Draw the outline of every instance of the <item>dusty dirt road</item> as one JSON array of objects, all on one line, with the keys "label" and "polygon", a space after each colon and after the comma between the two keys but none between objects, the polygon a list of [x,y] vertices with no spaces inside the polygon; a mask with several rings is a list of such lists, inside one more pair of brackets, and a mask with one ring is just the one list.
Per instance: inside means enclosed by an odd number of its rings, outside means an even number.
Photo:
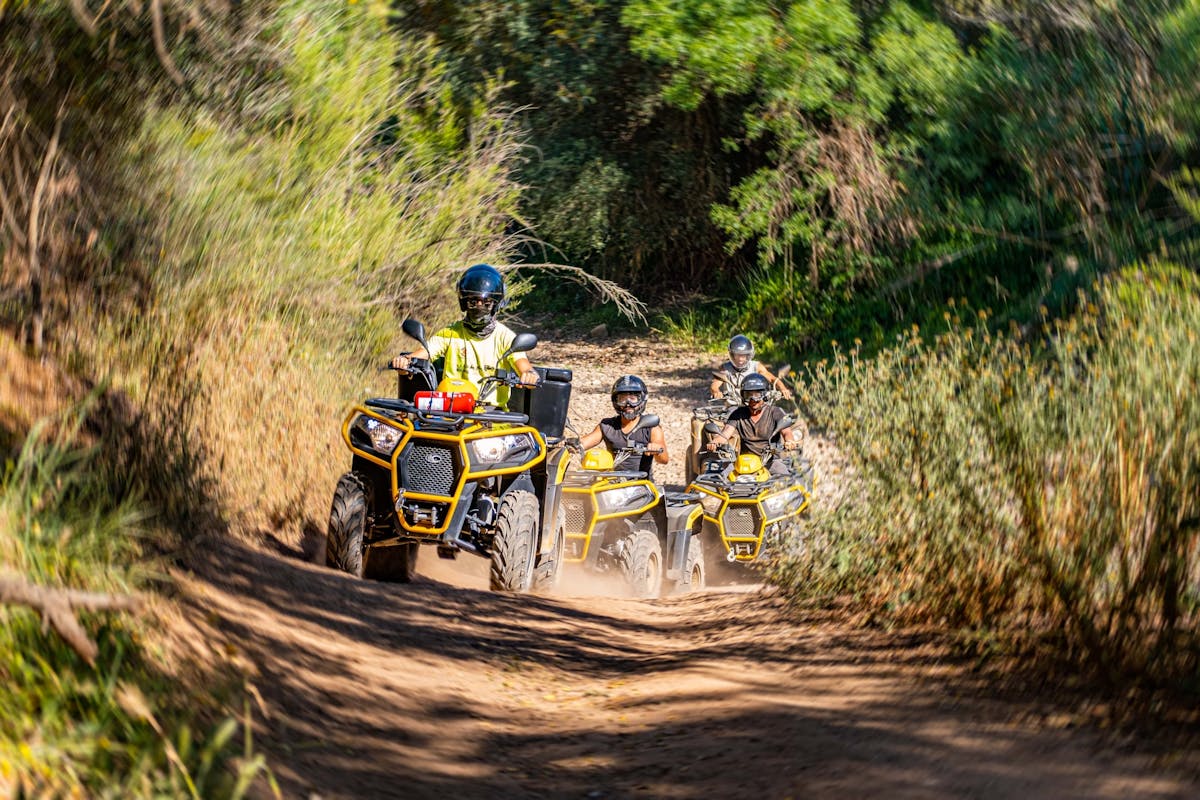
[{"label": "dusty dirt road", "polygon": [[[1200,783],[1165,755],[1114,743],[1073,719],[994,697],[939,646],[916,637],[853,629],[835,618],[797,617],[761,586],[721,586],[688,596],[642,601],[602,595],[568,580],[560,597],[507,596],[486,591],[486,563],[466,555],[450,563],[422,551],[422,577],[408,587],[361,581],[304,562],[300,543],[269,541],[263,546],[223,541],[179,578],[182,600],[208,630],[197,632],[251,665],[265,710],[255,736],[287,798],[786,798],[790,797],[1179,798],[1200,795]],[[668,421],[668,445],[680,454],[687,428],[686,409],[702,395],[708,359],[627,342],[548,346],[539,361],[576,367],[577,410],[591,420],[608,411],[607,386],[623,371],[639,371],[657,390],[649,408]],[[682,474],[678,462],[659,477],[675,483]]]}]

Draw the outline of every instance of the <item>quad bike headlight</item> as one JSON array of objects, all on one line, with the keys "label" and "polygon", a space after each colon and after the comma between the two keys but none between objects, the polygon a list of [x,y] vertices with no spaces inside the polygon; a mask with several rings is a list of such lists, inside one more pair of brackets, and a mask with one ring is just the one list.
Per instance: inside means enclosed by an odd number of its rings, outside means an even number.
[{"label": "quad bike headlight", "polygon": [[643,506],[652,500],[652,495],[650,489],[642,483],[633,485],[605,490],[597,493],[596,497],[599,513],[604,514],[609,514]]},{"label": "quad bike headlight", "polygon": [[711,517],[715,517],[722,503],[722,498],[712,495],[703,492],[699,501],[704,511],[704,513]]},{"label": "quad bike headlight", "polygon": [[531,434],[522,433],[476,439],[470,442],[469,450],[472,466],[476,468],[486,468],[498,466],[517,465],[529,460],[537,454],[537,445]]},{"label": "quad bike headlight", "polygon": [[762,500],[762,507],[765,514],[768,518],[783,516],[791,510],[793,503],[796,499],[796,490],[790,490],[766,498]]},{"label": "quad bike headlight", "polygon": [[405,434],[401,429],[366,415],[359,415],[352,424],[350,432],[352,441],[356,440],[389,457]]}]

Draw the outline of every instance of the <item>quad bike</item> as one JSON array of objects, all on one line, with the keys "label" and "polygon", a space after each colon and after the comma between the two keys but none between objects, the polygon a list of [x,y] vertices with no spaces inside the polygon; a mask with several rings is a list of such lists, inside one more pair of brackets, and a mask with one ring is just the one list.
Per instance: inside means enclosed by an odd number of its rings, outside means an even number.
[{"label": "quad bike", "polygon": [[[706,429],[709,423],[717,424],[717,434],[733,411],[741,405],[740,387],[731,380],[731,376],[725,372],[713,371],[710,376],[721,382],[722,397],[711,400],[707,403],[692,409],[691,435],[690,442],[685,461],[685,483],[690,484],[703,470],[703,466],[706,459],[706,445],[711,441],[714,434]],[[771,388],[766,394],[766,403],[778,403],[783,396],[779,390]],[[735,453],[741,444],[735,434],[729,443]],[[784,365],[779,372],[779,379],[790,373],[791,365]]]},{"label": "quad bike", "polygon": [[[327,533],[325,563],[359,577],[400,582],[412,580],[420,545],[435,545],[439,556],[453,559],[460,550],[490,559],[490,586],[494,590],[522,592],[555,584],[563,559],[563,519],[558,496],[569,457],[562,440],[571,386],[571,371],[539,368],[539,386],[524,388],[516,375],[503,370],[482,380],[480,388],[453,377],[438,383],[436,366],[426,359],[413,359],[408,370],[399,370],[397,398],[372,398],[353,408],[343,423],[342,434],[352,454],[351,469],[340,477],[334,494]],[[429,351],[423,324],[411,319],[404,322],[403,331]],[[486,402],[500,385],[512,387],[508,412]],[[520,333],[503,357],[536,347],[537,337]]]},{"label": "quad bike", "polygon": [[[788,520],[809,513],[816,479],[812,466],[781,447],[772,446],[768,452],[774,457],[785,459],[789,467],[787,474],[773,475],[765,468],[761,457],[751,454],[736,455],[736,451],[728,445],[721,445],[704,461],[704,469],[687,488],[689,492],[699,493],[703,511],[703,537],[708,544],[709,568],[714,572],[728,565],[753,563],[763,556],[765,538]],[[709,422],[705,431],[711,435],[721,432],[716,423]],[[776,433],[791,424],[791,419],[784,419],[777,427]]]},{"label": "quad bike", "polygon": [[[681,593],[702,589],[705,584],[705,563],[699,531],[701,513],[698,493],[664,492],[641,471],[614,469],[614,454],[603,449],[590,451],[582,456],[581,469],[568,471],[563,481],[561,502],[565,517],[565,565],[595,573],[615,573],[624,579],[635,597],[657,597],[666,582],[670,592]],[[616,454],[639,457],[645,454],[645,445],[631,443]],[[658,425],[658,417],[645,414],[634,429]]]}]

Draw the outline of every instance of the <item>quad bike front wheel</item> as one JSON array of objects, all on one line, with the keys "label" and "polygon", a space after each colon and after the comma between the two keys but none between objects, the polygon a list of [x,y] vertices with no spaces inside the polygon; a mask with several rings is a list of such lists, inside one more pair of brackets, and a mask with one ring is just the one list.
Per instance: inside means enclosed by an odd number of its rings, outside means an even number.
[{"label": "quad bike front wheel", "polygon": [[376,545],[368,549],[364,571],[364,576],[377,581],[401,583],[409,583],[414,579],[420,546],[418,542],[404,542],[396,545]]},{"label": "quad bike front wheel", "polygon": [[533,588],[538,591],[548,592],[558,588],[564,567],[566,526],[565,517],[565,511],[560,507],[556,515],[555,530],[556,541],[548,558],[537,565],[534,575]]},{"label": "quad bike front wheel", "polygon": [[681,580],[675,584],[675,594],[682,594],[700,591],[706,587],[707,568],[704,559],[703,549],[700,539],[696,534],[690,538],[688,552],[683,573],[690,576],[690,583],[685,583]]},{"label": "quad bike front wheel", "polygon": [[368,502],[365,479],[353,471],[342,475],[336,487],[331,508],[326,540],[325,561],[327,565],[362,578],[364,562],[363,542],[366,529]]},{"label": "quad bike front wheel", "polygon": [[537,537],[538,518],[540,507],[536,495],[526,490],[512,490],[503,496],[499,509],[491,555],[490,586],[494,591],[525,592],[531,588]]},{"label": "quad bike front wheel", "polygon": [[658,537],[652,531],[638,530],[629,537],[622,559],[622,567],[627,584],[634,597],[643,598],[652,598],[659,596],[662,580],[662,549]]}]

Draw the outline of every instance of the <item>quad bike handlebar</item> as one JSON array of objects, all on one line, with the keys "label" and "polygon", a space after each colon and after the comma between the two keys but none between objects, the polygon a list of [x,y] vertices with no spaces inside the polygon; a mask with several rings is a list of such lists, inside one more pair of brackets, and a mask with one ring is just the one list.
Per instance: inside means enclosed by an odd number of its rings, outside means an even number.
[{"label": "quad bike handlebar", "polygon": [[475,413],[436,412],[420,410],[415,404],[403,399],[373,398],[364,402],[367,407],[408,414],[426,423],[438,423],[470,421],[524,425],[528,423],[528,416],[522,413],[497,410]]}]

